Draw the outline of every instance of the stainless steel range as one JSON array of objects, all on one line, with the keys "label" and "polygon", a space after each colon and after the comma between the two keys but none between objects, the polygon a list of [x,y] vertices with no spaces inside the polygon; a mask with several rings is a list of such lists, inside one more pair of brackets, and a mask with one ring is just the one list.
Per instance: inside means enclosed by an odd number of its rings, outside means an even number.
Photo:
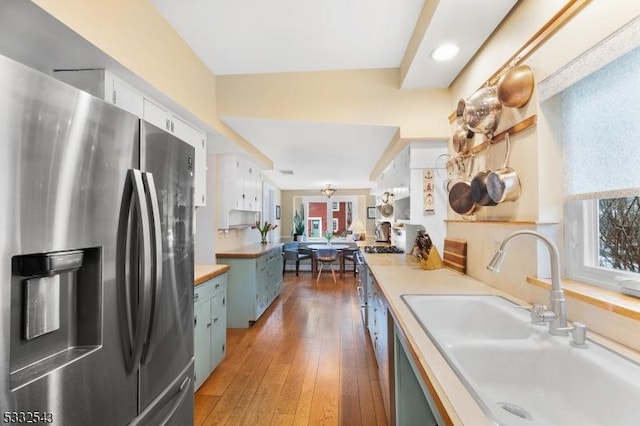
[{"label": "stainless steel range", "polygon": [[363,254],[359,251],[356,251],[354,255],[355,262],[357,275],[357,292],[359,300],[361,313],[363,321],[365,327],[366,329],[368,321],[367,314],[367,296],[368,278],[367,269]]}]

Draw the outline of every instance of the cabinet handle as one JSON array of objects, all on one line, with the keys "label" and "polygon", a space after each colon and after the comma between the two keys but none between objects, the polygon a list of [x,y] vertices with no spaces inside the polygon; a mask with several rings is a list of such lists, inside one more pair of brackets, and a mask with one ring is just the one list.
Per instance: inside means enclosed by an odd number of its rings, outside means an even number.
[{"label": "cabinet handle", "polygon": [[226,304],[226,298],[223,298],[222,301],[222,305],[225,306]]},{"label": "cabinet handle", "polygon": [[169,122],[171,123],[171,131],[173,134],[174,130],[174,123],[173,121]]},{"label": "cabinet handle", "polygon": [[194,296],[194,302],[198,301],[199,297],[199,295],[197,292]]},{"label": "cabinet handle", "polygon": [[197,316],[195,316],[194,319],[194,327],[197,326]]},{"label": "cabinet handle", "polygon": [[118,93],[114,90],[112,93],[112,102],[115,106],[117,103],[117,94],[115,93]]},{"label": "cabinet handle", "polygon": [[213,321],[213,323],[216,323],[218,320],[218,318],[214,318]]},{"label": "cabinet handle", "polygon": [[165,119],[165,130],[169,131],[170,130],[170,126],[169,122],[170,123],[169,119]]},{"label": "cabinet handle", "polygon": [[210,328],[212,324],[210,321],[209,324],[208,322],[206,326],[208,327],[206,328]]},{"label": "cabinet handle", "polygon": [[218,289],[220,286],[220,284],[215,284],[215,289]]}]

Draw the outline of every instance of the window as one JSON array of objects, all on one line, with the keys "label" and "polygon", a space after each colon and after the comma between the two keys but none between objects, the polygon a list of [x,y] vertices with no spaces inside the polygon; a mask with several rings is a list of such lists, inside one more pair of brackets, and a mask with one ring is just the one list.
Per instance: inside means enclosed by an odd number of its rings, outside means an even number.
[{"label": "window", "polygon": [[565,205],[565,245],[567,274],[570,278],[616,290],[620,290],[620,283],[626,280],[640,281],[640,196],[631,196],[570,201]]},{"label": "window", "polygon": [[598,216],[597,220],[598,228],[598,238],[597,263],[599,267],[620,271],[640,272],[640,196],[604,199],[598,200]]},{"label": "window", "polygon": [[[632,135],[640,133],[640,104],[636,101],[640,95],[640,48],[636,47],[566,88],[559,96],[561,115],[561,137],[564,178],[565,205],[564,214],[564,244],[566,275],[570,278],[619,291],[631,281],[640,283],[640,175],[636,164],[640,156],[640,146]],[[611,45],[617,38],[611,37],[574,62],[584,68],[586,63],[595,62],[604,49],[608,54],[616,48]]]}]

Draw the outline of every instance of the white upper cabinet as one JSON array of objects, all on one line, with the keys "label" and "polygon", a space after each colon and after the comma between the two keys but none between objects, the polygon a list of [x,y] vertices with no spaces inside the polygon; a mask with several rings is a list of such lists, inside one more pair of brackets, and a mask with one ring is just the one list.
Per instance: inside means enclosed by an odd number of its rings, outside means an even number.
[{"label": "white upper cabinet", "polygon": [[218,165],[218,192],[219,196],[218,211],[218,229],[228,229],[229,227],[248,226],[255,223],[257,213],[261,211],[261,204],[262,182],[260,168],[245,157],[238,155],[220,155]]},{"label": "white upper cabinet", "polygon": [[[385,169],[381,174],[378,180],[378,191],[382,193],[386,191],[393,192],[397,188],[409,188],[410,182],[410,153],[408,145],[397,156]],[[401,193],[408,194],[408,190]]]},{"label": "white upper cabinet", "polygon": [[105,99],[109,100],[108,97],[111,97],[110,102],[119,107],[139,117],[142,116],[143,106],[143,102],[142,95],[132,87],[114,77],[112,74],[105,71],[105,87],[106,91],[105,95]]},{"label": "white upper cabinet", "polygon": [[143,113],[142,118],[146,121],[170,133],[193,146],[195,150],[195,171],[194,183],[195,187],[194,194],[194,200],[195,206],[206,206],[206,134],[183,119],[170,111],[162,105],[151,98],[145,97],[143,101]]},{"label": "white upper cabinet", "polygon": [[61,80],[119,107],[170,133],[193,146],[195,150],[195,178],[194,202],[195,206],[204,206],[206,202],[206,133],[172,112],[162,104],[145,95],[126,83],[119,79],[110,72],[102,69],[55,71],[54,76]]},{"label": "white upper cabinet", "polygon": [[163,129],[168,132],[172,133],[170,125],[170,112],[164,107],[160,104],[149,98],[143,98],[143,113],[141,116],[144,120],[150,123],[159,128]]},{"label": "white upper cabinet", "polygon": [[206,134],[202,131],[176,116],[172,114],[171,119],[171,128],[175,136],[191,144],[195,149],[195,195],[194,201],[196,206],[202,206],[206,205],[206,174],[207,170],[206,159]]}]

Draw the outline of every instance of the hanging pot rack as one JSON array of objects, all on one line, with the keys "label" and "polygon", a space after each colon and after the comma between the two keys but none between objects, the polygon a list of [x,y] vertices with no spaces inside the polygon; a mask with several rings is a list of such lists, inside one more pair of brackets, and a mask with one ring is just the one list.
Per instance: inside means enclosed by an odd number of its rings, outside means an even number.
[{"label": "hanging pot rack", "polygon": [[[491,75],[481,87],[485,85],[492,85],[496,83],[502,75],[512,68],[520,64],[526,59],[548,40],[559,29],[572,19],[572,17],[585,6],[591,0],[568,0],[566,4],[548,21],[528,40],[499,68]],[[457,111],[453,111],[448,118],[450,123],[456,122],[456,115]]]},{"label": "hanging pot rack", "polygon": [[483,151],[493,144],[503,141],[508,133],[510,137],[511,137],[533,126],[537,123],[537,115],[534,114],[511,127],[497,134],[491,139],[486,140],[467,151],[459,154],[459,157],[465,159],[475,155]]}]

